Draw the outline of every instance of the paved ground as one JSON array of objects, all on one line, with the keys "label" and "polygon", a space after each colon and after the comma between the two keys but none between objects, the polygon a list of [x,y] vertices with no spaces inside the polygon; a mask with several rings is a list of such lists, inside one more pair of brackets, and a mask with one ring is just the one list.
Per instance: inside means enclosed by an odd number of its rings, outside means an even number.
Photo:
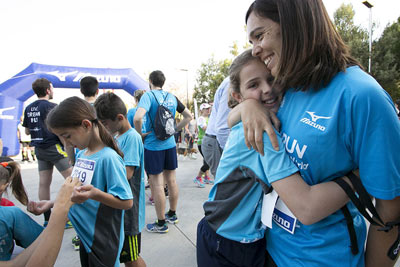
[{"label": "paved ground", "polygon": [[[196,266],[195,246],[196,242],[196,232],[197,224],[203,215],[202,203],[207,199],[211,186],[207,184],[206,188],[196,188],[192,180],[196,175],[202,163],[201,155],[200,158],[196,160],[187,159],[179,160],[179,166],[177,170],[177,181],[180,190],[177,213],[179,220],[179,224],[175,225],[169,225],[169,233],[165,234],[159,234],[149,233],[144,230],[142,234],[142,250],[141,254],[148,267],[157,266],[180,267],[187,267]],[[65,231],[62,247],[55,266],[62,267],[66,266],[71,267],[80,266],[79,256],[79,252],[74,250],[71,244],[71,240],[76,233],[72,228]],[[22,177],[30,199],[37,200],[38,182],[37,164],[31,163],[27,164],[21,164],[22,168]],[[63,181],[62,176],[55,170],[51,190],[52,197],[54,198]],[[146,202],[146,223],[153,222],[156,218],[154,206]],[[43,224],[43,216],[32,216],[39,224]],[[146,195],[151,194],[148,188]],[[14,200],[9,194],[9,199]],[[18,200],[13,202],[17,204]],[[24,209],[22,205],[18,205]]]}]

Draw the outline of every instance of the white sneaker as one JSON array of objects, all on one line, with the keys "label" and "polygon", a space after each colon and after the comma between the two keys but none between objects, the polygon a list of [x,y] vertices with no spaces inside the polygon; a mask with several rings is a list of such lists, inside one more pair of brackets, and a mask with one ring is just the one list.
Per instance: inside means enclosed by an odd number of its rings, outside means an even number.
[{"label": "white sneaker", "polygon": [[197,159],[197,155],[196,157],[193,153],[191,156],[190,154],[190,158],[194,160]]}]

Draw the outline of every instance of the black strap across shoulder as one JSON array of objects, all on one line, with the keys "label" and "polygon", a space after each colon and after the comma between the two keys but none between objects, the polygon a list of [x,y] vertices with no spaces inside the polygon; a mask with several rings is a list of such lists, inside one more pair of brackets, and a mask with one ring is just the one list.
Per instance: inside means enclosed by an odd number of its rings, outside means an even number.
[{"label": "black strap across shoulder", "polygon": [[[362,184],[360,179],[352,171],[345,175],[348,177],[352,185],[353,185],[354,191],[351,187],[342,177],[334,180],[345,192],[358,210],[371,224],[380,227],[377,231],[383,231],[387,232],[397,225],[398,228],[398,235],[396,240],[389,250],[387,255],[390,259],[395,260],[397,256],[400,249],[400,221],[390,222],[384,223],[376,210],[371,198],[365,188]],[[345,205],[342,210],[346,220],[351,242],[352,254],[358,254],[357,240],[353,223],[352,216]],[[347,212],[343,209],[346,208]],[[349,222],[351,219],[351,225]]]}]

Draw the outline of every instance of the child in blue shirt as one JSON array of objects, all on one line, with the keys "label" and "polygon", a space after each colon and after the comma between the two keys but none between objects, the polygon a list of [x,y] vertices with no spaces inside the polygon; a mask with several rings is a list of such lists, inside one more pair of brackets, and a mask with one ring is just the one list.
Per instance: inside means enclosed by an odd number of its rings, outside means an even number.
[{"label": "child in blue shirt", "polygon": [[121,150],[124,154],[124,160],[128,179],[133,195],[133,205],[131,209],[125,211],[125,239],[119,262],[125,263],[125,266],[140,267],[146,266],[144,260],[139,256],[141,245],[141,232],[144,226],[145,210],[144,164],[144,150],[141,136],[137,132],[130,124],[127,118],[127,111],[124,103],[120,97],[113,93],[107,93],[100,96],[96,101],[94,105],[99,119],[104,125],[115,137]]},{"label": "child in blue shirt", "polygon": [[[310,187],[299,174],[297,166],[292,162],[286,152],[281,140],[279,140],[279,151],[274,150],[268,138],[264,138],[264,155],[260,155],[254,149],[249,150],[245,143],[243,132],[243,126],[240,122],[231,131],[218,168],[214,185],[210,192],[209,199],[204,205],[205,215],[204,219],[199,223],[197,235],[197,258],[198,266],[264,266],[265,244],[264,234],[265,230],[261,222],[262,209],[271,222],[283,222],[281,226],[293,232],[296,226],[296,219],[308,225],[321,220],[343,206],[348,200],[347,196],[335,182],[323,183]],[[230,69],[232,97],[238,102],[248,99],[254,99],[259,101],[266,107],[277,112],[282,97],[279,91],[271,86],[273,79],[266,70],[265,65],[248,50],[243,53],[234,60]],[[278,194],[280,199],[266,197],[270,190],[271,185]],[[275,209],[282,208],[281,212],[286,213],[279,218]],[[267,210],[268,206],[273,207],[268,214]]]},{"label": "child in blue shirt", "polygon": [[126,172],[122,158],[122,154],[113,138],[101,122],[97,119],[94,107],[85,101],[77,97],[70,97],[63,101],[49,113],[46,120],[48,127],[68,145],[79,148],[72,176],[81,179],[82,186],[77,187],[73,194],[72,199],[76,204],[71,207],[69,217],[81,241],[80,250],[80,258],[82,266],[119,266],[119,256],[122,248],[124,237],[124,210],[132,207],[132,193],[126,178]]}]

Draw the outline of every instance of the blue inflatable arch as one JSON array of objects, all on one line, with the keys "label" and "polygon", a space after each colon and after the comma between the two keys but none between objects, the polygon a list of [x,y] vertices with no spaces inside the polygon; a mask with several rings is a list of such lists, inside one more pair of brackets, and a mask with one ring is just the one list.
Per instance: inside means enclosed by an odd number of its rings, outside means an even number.
[{"label": "blue inflatable arch", "polygon": [[11,156],[19,154],[19,143],[17,137],[17,129],[23,110],[24,102],[33,95],[32,84],[37,78],[45,78],[49,80],[55,88],[80,88],[80,80],[86,76],[95,76],[99,82],[99,89],[122,89],[133,95],[134,91],[139,89],[148,90],[148,83],[139,76],[131,69],[90,68],[71,67],[48,65],[33,63],[25,69],[0,85],[0,137],[3,143],[3,149],[2,156]]}]

